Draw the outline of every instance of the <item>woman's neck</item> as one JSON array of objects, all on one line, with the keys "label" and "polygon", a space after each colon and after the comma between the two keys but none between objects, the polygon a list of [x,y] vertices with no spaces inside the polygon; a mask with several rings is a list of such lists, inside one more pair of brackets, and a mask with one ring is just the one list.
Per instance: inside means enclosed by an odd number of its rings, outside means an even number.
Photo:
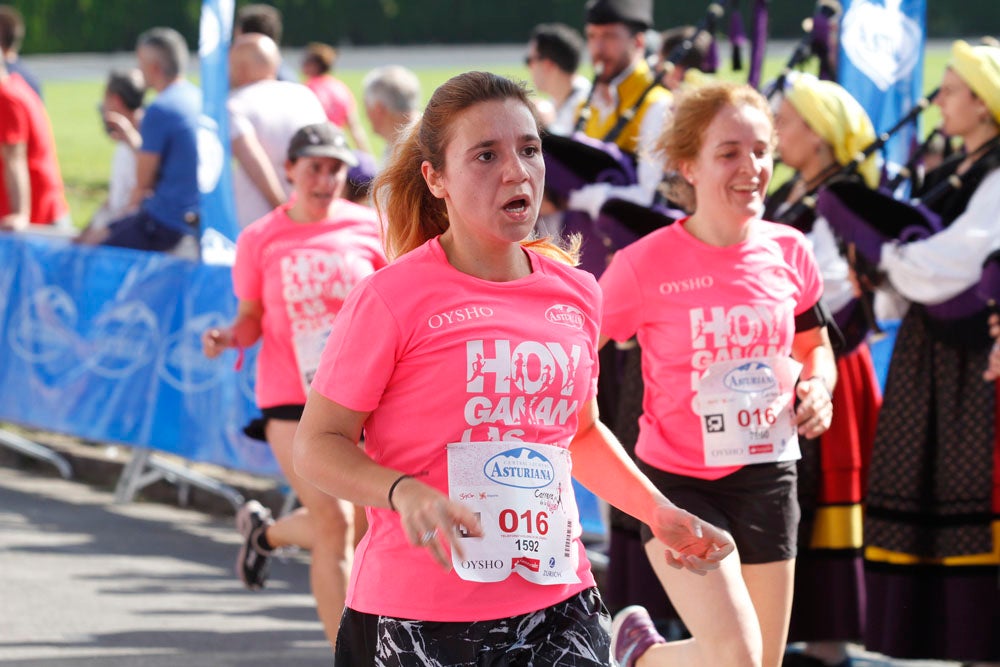
[{"label": "woman's neck", "polygon": [[467,239],[458,239],[450,228],[441,235],[440,243],[450,264],[458,270],[474,277],[493,282],[507,282],[524,278],[532,273],[530,260],[520,243],[499,243],[494,246],[486,246]]},{"label": "woman's neck", "polygon": [[332,212],[340,200],[335,198],[327,210],[311,210],[304,205],[302,199],[297,197],[287,209],[287,216],[294,222],[304,224],[309,224],[323,221],[332,217]]},{"label": "woman's neck", "polygon": [[749,237],[752,223],[754,218],[747,219],[739,223],[725,222],[719,222],[715,219],[710,219],[703,214],[696,212],[690,216],[685,224],[685,229],[694,237],[705,244],[718,247],[727,247],[741,243]]},{"label": "woman's neck", "polygon": [[984,150],[990,142],[1000,136],[1000,125],[992,122],[978,124],[974,129],[962,136],[964,146],[966,153],[966,157],[959,171],[966,169],[981,156]]},{"label": "woman's neck", "polygon": [[801,180],[808,191],[816,188],[832,175],[839,166],[836,162],[831,159],[829,160],[818,160],[813,164],[806,165],[799,172]]}]

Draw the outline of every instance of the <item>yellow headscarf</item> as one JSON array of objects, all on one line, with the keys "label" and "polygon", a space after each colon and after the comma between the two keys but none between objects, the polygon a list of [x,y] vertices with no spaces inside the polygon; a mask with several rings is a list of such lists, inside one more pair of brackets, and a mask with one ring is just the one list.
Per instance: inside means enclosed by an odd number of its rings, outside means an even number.
[{"label": "yellow headscarf", "polygon": [[972,46],[961,39],[953,43],[951,60],[949,66],[971,89],[979,99],[983,101],[997,123],[1000,123],[1000,48],[988,46]]},{"label": "yellow headscarf", "polygon": [[[821,80],[810,74],[796,73],[788,78],[791,84],[785,96],[811,129],[830,145],[839,164],[846,165],[857,155],[875,141],[876,137],[873,125],[864,109],[846,90],[834,82]],[[857,170],[869,187],[876,188],[880,177],[874,154],[860,164]]]}]

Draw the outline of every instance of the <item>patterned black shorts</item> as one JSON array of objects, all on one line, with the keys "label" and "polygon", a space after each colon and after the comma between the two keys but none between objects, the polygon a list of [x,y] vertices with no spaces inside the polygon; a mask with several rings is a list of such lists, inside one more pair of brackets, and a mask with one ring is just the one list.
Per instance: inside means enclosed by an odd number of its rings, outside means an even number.
[{"label": "patterned black shorts", "polygon": [[381,667],[605,667],[610,664],[610,618],[596,588],[591,588],[553,606],[534,612],[509,618],[476,622],[432,622],[401,619],[364,613],[346,609],[342,618],[336,648],[335,667],[373,665]]}]

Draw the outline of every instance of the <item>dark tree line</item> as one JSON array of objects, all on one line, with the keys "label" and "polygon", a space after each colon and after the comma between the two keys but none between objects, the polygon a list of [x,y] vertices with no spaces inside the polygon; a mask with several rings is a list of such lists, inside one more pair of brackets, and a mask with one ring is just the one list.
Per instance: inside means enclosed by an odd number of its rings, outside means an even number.
[{"label": "dark tree line", "polygon": [[[533,24],[546,21],[562,21],[582,28],[583,0],[366,0],[361,2],[341,0],[271,0],[285,15],[285,45],[300,46],[310,41],[323,41],[337,45],[497,43],[519,43],[525,41]],[[150,26],[169,25],[186,36],[192,48],[196,47],[201,0],[6,0],[25,15],[27,31],[24,53],[130,51],[138,34]],[[928,31],[931,37],[981,36],[984,30],[1000,31],[1000,2],[977,0],[928,0]],[[810,0],[771,0],[770,34],[775,38],[794,39],[801,35],[801,20],[811,14],[815,3]],[[683,2],[676,0],[658,0],[655,8],[658,27],[698,22],[709,2]],[[740,0],[745,21],[749,22],[751,0]]]}]

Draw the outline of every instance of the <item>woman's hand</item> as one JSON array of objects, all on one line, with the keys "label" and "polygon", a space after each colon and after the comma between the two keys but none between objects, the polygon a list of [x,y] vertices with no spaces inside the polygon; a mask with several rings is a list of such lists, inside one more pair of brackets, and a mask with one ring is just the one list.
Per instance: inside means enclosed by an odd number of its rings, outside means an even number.
[{"label": "woman's hand", "polygon": [[202,336],[201,340],[203,348],[203,353],[207,358],[212,359],[217,357],[226,349],[234,345],[233,335],[231,329],[226,329],[212,328],[205,331]]},{"label": "woman's hand", "polygon": [[669,566],[679,569],[683,568],[701,575],[718,568],[722,560],[736,549],[730,534],[671,504],[660,504],[656,509],[653,523],[649,525],[653,533],[666,547],[665,556]]},{"label": "woman's hand", "polygon": [[427,548],[436,561],[446,570],[450,570],[452,563],[443,545],[448,545],[461,559],[465,556],[460,541],[466,537],[482,537],[483,530],[476,516],[465,506],[452,500],[436,489],[414,478],[406,478],[397,485],[392,496],[393,504],[400,516],[401,523],[410,543],[417,547]]},{"label": "woman's hand", "polygon": [[796,422],[799,434],[807,438],[816,438],[823,434],[830,426],[833,414],[832,396],[824,381],[819,376],[799,381],[796,387],[796,394],[800,402],[796,410]]}]

